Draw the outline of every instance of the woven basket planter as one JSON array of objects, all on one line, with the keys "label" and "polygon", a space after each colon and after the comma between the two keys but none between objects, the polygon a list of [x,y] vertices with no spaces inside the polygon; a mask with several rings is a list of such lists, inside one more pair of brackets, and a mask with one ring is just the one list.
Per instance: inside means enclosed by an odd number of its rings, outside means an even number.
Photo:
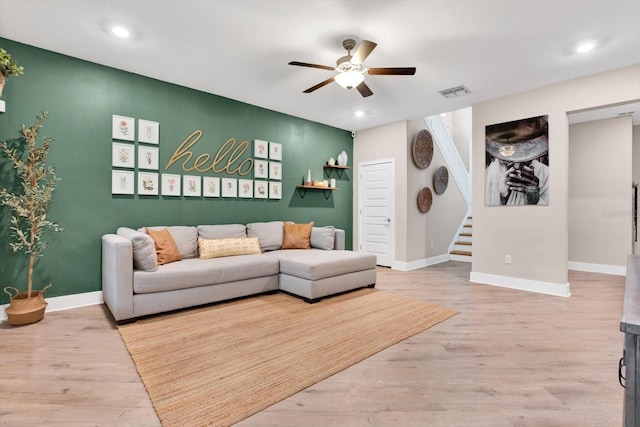
[{"label": "woven basket planter", "polygon": [[5,311],[7,315],[9,324],[14,326],[25,325],[35,323],[43,319],[45,310],[47,306],[44,296],[45,292],[51,285],[47,285],[44,289],[31,292],[31,297],[28,297],[28,292],[18,292],[17,288],[9,287],[5,287],[4,290],[10,297],[10,304]]}]

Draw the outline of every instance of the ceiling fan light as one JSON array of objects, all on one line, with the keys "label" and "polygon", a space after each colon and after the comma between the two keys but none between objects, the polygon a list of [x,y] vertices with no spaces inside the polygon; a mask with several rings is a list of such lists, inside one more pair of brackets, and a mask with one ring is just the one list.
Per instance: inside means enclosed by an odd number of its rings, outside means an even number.
[{"label": "ceiling fan light", "polygon": [[341,86],[346,89],[351,89],[357,86],[364,81],[364,76],[361,72],[353,71],[344,71],[335,76],[334,80]]}]

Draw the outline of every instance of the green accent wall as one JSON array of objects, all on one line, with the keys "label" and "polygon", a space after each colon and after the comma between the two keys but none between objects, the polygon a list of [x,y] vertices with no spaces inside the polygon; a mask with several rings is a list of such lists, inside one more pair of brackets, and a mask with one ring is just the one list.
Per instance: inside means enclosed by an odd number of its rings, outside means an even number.
[{"label": "green accent wall", "polygon": [[[346,231],[346,243],[349,250],[352,239],[352,176],[349,170],[338,180],[339,191],[333,191],[327,201],[322,191],[308,191],[303,200],[295,189],[310,168],[314,179],[327,179],[322,167],[331,155],[335,158],[343,150],[352,158],[352,140],[350,132],[210,94],[103,66],[0,38],[0,46],[8,51],[25,70],[25,75],[8,78],[2,97],[6,104],[6,113],[0,113],[0,140],[17,139],[20,124],[31,125],[40,111],[48,111],[49,116],[39,135],[54,137],[48,160],[61,180],[56,189],[48,218],[65,228],[61,233],[48,232],[45,237],[50,246],[36,263],[33,286],[37,289],[48,283],[54,284],[46,296],[67,295],[101,290],[101,235],[114,232],[119,226],[186,225],[240,223],[276,220],[303,222],[314,221],[316,225],[333,225]],[[126,195],[111,195],[112,153],[112,114],[160,122],[160,173],[253,179],[253,172],[245,177],[210,172],[204,173],[181,171],[182,160],[165,170],[168,160],[183,140],[194,130],[203,130],[203,136],[191,150],[195,157],[208,152],[212,157],[229,138],[250,142],[250,147],[239,159],[253,158],[253,139],[282,143],[282,200],[147,196]],[[15,286],[22,290],[26,288],[27,255],[15,254],[10,249],[9,210],[0,207],[0,286]],[[10,186],[15,173],[3,155],[0,159],[0,186]],[[8,303],[8,297],[3,294],[0,303]],[[175,72],[190,72],[183,68]]]}]

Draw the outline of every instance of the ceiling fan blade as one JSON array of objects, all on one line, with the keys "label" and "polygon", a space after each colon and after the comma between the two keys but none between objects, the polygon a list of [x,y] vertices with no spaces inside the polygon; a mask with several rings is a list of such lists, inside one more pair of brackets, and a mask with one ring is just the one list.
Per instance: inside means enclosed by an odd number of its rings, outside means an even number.
[{"label": "ceiling fan blade", "polygon": [[370,54],[377,45],[376,43],[367,40],[363,40],[358,48],[352,57],[350,62],[353,64],[362,64],[365,60]]},{"label": "ceiling fan blade", "polygon": [[330,83],[334,81],[334,80],[333,76],[332,78],[326,80],[318,84],[303,91],[305,93],[310,93]]},{"label": "ceiling fan blade", "polygon": [[367,74],[372,75],[414,75],[416,71],[416,67],[399,67],[395,68],[371,68],[367,69]]},{"label": "ceiling fan blade", "polygon": [[330,71],[334,71],[335,67],[314,64],[299,62],[295,61],[291,61],[288,65],[300,66],[314,68],[322,69]]},{"label": "ceiling fan blade", "polygon": [[360,94],[364,97],[367,97],[372,95],[373,93],[370,88],[366,85],[364,81],[360,83],[356,88]]}]

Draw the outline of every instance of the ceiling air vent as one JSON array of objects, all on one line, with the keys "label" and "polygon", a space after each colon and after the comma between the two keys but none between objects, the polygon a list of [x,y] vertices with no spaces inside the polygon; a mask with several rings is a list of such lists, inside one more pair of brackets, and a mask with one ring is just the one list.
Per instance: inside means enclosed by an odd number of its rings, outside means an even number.
[{"label": "ceiling air vent", "polygon": [[453,98],[466,95],[471,93],[471,91],[463,85],[439,91],[440,94],[446,98]]}]

